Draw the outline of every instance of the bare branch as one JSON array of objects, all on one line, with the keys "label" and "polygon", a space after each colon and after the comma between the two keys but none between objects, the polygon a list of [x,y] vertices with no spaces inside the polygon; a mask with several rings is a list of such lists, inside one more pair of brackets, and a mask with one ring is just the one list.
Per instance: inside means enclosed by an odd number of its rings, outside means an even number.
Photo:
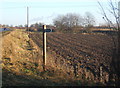
[{"label": "bare branch", "polygon": [[[110,9],[107,10],[114,16],[114,17],[116,21],[118,27],[117,28],[118,30],[119,26],[119,18],[118,20],[119,16],[118,18],[116,9],[113,4],[112,0],[109,0],[109,5]],[[107,16],[105,11],[103,7],[99,1],[98,2],[99,6],[100,6],[103,13],[104,18],[105,16],[104,21],[106,18],[106,21],[110,24],[112,25],[110,26],[114,26],[112,27],[116,28],[113,22],[113,21],[110,20],[108,16]],[[111,9],[112,9],[112,10],[111,11]]]},{"label": "bare branch", "polygon": [[111,9],[113,13],[113,15],[116,21],[117,26],[117,30],[119,27],[119,21],[118,16],[118,12],[116,12],[115,6],[113,4],[112,0],[110,0],[110,3]]}]

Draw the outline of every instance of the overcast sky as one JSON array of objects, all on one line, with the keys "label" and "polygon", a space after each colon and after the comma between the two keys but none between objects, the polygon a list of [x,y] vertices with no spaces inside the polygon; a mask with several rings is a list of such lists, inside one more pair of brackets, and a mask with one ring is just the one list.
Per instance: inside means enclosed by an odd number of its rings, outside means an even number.
[{"label": "overcast sky", "polygon": [[[42,22],[46,24],[52,24],[53,19],[59,15],[61,14],[72,13],[76,13],[81,15],[82,16],[86,13],[84,12],[89,12],[93,14],[94,15],[96,19],[96,23],[98,24],[100,23],[104,23],[104,19],[103,21],[101,13],[99,6],[97,2],[97,0],[0,0],[0,24],[17,25],[22,25],[26,24],[26,8],[28,5],[29,9],[29,18],[30,24],[38,22]],[[107,8],[107,1],[109,0],[99,0],[105,8],[106,6]],[[120,1],[118,0],[113,0],[116,1]]]}]

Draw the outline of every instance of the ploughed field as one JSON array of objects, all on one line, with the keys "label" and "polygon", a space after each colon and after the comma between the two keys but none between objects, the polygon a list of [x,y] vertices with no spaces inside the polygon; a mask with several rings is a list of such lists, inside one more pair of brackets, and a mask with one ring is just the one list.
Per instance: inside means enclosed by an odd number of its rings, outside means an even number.
[{"label": "ploughed field", "polygon": [[[69,61],[71,66],[72,65],[78,66],[79,63],[79,68],[84,68],[88,69],[95,75],[99,76],[100,70],[99,71],[101,63],[105,70],[105,72],[109,72],[110,64],[112,58],[112,54],[113,44],[111,36],[109,36],[105,34],[99,34],[95,33],[91,34],[73,33],[47,33],[47,52],[55,52],[55,56],[58,55],[65,59],[65,61]],[[42,48],[42,33],[31,33],[30,32],[29,37],[33,39],[33,40],[38,46]],[[76,71],[73,72],[77,74],[77,71],[78,67],[76,67]],[[59,60],[59,57],[56,59]]]}]

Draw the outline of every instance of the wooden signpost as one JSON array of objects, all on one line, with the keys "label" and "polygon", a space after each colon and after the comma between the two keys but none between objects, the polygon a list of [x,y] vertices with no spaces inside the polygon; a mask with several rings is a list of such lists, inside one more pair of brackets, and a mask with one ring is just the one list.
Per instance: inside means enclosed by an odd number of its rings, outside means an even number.
[{"label": "wooden signpost", "polygon": [[43,25],[43,69],[45,72],[46,60],[46,25]]}]

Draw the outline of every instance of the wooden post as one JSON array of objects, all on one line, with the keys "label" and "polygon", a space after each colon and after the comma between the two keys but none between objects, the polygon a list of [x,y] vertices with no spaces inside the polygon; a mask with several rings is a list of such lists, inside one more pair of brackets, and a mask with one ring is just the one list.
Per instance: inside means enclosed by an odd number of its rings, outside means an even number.
[{"label": "wooden post", "polygon": [[102,66],[100,66],[100,82],[103,83],[103,77]]},{"label": "wooden post", "polygon": [[46,25],[43,25],[43,69],[45,72],[46,60],[46,34],[45,29],[46,31]]}]

